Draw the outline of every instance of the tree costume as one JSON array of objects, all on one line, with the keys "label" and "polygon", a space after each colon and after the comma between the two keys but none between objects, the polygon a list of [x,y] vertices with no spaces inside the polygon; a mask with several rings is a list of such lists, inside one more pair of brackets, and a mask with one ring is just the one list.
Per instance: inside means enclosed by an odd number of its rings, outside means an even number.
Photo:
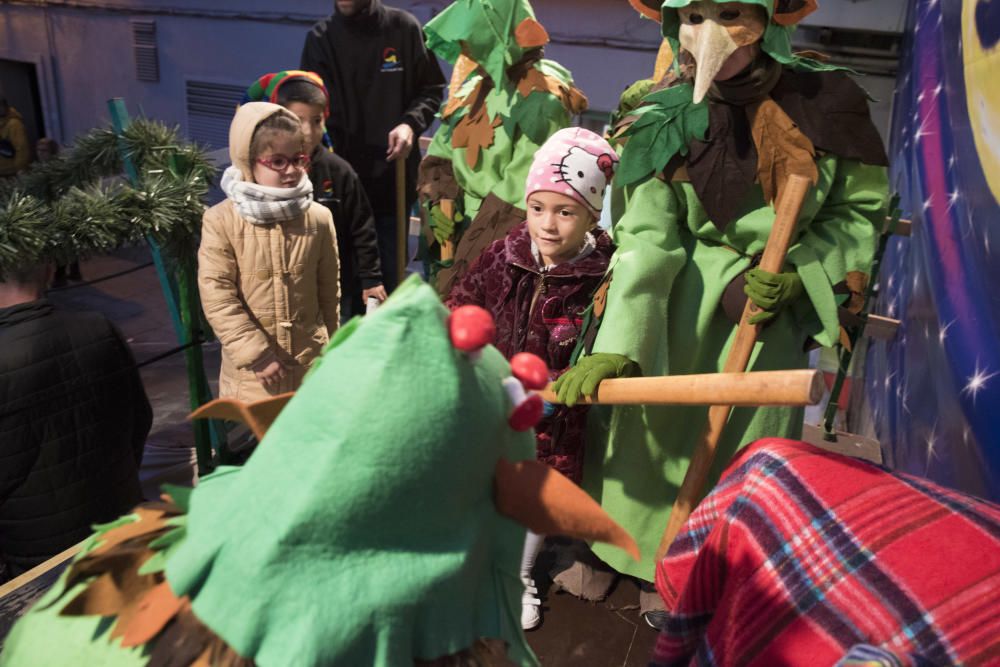
[{"label": "tree costume", "polygon": [[[886,156],[878,133],[870,120],[865,93],[840,70],[790,52],[790,26],[816,6],[804,0],[748,0],[742,4],[679,0],[631,0],[646,15],[662,19],[663,34],[679,56],[671,72],[616,129],[616,136],[626,142],[616,182],[625,208],[613,231],[617,249],[603,287],[598,290],[582,356],[556,387],[568,403],[593,392],[600,379],[638,373],[649,376],[720,372],[747,295],[768,312],[751,365],[753,371],[806,367],[809,339],[829,347],[839,341],[840,323],[864,287],[887,202]],[[592,409],[584,487],[638,539],[645,560],[631,564],[597,544],[594,551],[618,571],[651,580],[654,573],[654,556],[695,445],[705,425],[707,407],[634,407]],[[804,172],[815,184],[804,205],[783,274],[768,274],[753,268],[765,246],[774,217],[773,207],[787,174]],[[737,448],[763,436],[799,437],[803,416],[801,408],[736,408],[721,439],[714,471],[715,479]],[[727,81],[712,81],[728,56],[743,44],[757,51],[751,66]]]},{"label": "tree costume", "polygon": [[[488,324],[476,330],[445,310],[431,289],[415,277],[400,287],[376,313],[343,326],[296,395],[249,405],[218,400],[213,408],[244,417],[264,440],[243,468],[220,468],[192,490],[170,488],[163,502],[141,505],[130,515],[100,528],[60,580],[15,627],[0,658],[0,665],[50,664],[103,665],[536,665],[518,623],[522,586],[517,572],[525,531],[516,519],[536,530],[562,531],[615,541],[635,554],[634,542],[572,483],[535,460],[531,427],[541,413],[541,398],[525,394],[525,385],[544,383],[545,369],[519,373],[486,341],[493,320],[482,310]],[[400,409],[379,415],[386,404]]]},{"label": "tree costume", "polygon": [[[457,0],[425,26],[428,49],[454,65],[449,98],[439,114],[442,122],[421,165],[418,181],[419,197],[428,222],[425,228],[430,269],[439,293],[445,296],[484,249],[526,218],[523,203],[527,175],[536,150],[556,131],[569,125],[573,116],[586,110],[588,100],[574,85],[570,72],[554,61],[543,59],[543,47],[549,39],[527,0]],[[441,261],[441,245],[449,240],[455,244],[454,260]]]}]

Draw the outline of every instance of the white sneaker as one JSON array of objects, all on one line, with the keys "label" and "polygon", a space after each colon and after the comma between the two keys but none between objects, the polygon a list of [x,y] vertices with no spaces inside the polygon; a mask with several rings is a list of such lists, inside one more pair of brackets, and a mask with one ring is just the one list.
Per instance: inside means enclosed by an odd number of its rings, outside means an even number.
[{"label": "white sneaker", "polygon": [[522,597],[522,607],[521,622],[523,630],[531,630],[537,627],[541,622],[541,602],[537,595],[538,592],[533,580],[530,578],[521,577],[525,587]]}]

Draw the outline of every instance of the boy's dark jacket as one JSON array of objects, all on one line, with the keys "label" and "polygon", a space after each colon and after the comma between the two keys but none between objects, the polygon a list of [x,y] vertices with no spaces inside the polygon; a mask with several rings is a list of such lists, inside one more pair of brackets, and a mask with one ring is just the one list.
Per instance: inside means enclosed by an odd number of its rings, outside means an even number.
[{"label": "boy's dark jacket", "polygon": [[327,207],[332,213],[336,231],[340,264],[342,311],[346,303],[351,302],[350,312],[356,314],[361,313],[361,291],[382,284],[376,229],[371,207],[358,175],[344,159],[320,146],[313,154],[309,174],[313,186],[314,200]]},{"label": "boy's dark jacket", "polygon": [[[390,214],[396,211],[394,167],[385,160],[388,133],[400,123],[410,124],[417,138],[428,128],[439,109],[446,82],[436,59],[426,48],[420,23],[404,10],[384,6],[380,0],[372,0],[368,7],[350,18],[336,13],[316,24],[307,36],[301,58],[301,69],[319,73],[330,93],[330,115],[327,126],[335,151],[349,162],[360,177],[376,214]],[[409,206],[416,200],[415,185],[420,152],[415,144],[407,165]]]},{"label": "boy's dark jacket", "polygon": [[[493,242],[472,265],[462,280],[452,288],[445,305],[453,309],[466,304],[479,305],[493,314],[497,329],[495,346],[508,358],[519,352],[535,353],[547,362],[553,381],[567,369],[582,327],[583,313],[591,304],[593,295],[608,267],[614,248],[609,235],[601,230],[595,230],[596,249],[589,255],[576,261],[559,265],[543,274],[531,251],[531,242],[526,223],[521,223],[504,238]],[[581,482],[586,407],[567,408],[558,405],[536,428],[539,459],[552,466],[577,483]]]},{"label": "boy's dark jacket", "polygon": [[0,309],[0,558],[16,573],[29,568],[81,541],[91,533],[93,524],[111,521],[141,500],[138,470],[153,415],[130,349],[116,328],[100,314],[61,311],[44,299]]}]

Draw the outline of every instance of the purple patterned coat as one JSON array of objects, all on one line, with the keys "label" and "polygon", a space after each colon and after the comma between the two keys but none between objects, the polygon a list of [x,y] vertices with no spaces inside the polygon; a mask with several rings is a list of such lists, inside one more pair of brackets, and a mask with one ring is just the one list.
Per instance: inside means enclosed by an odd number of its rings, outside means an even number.
[{"label": "purple patterned coat", "polygon": [[[592,295],[606,271],[614,248],[609,236],[601,230],[595,231],[596,249],[589,255],[576,261],[559,265],[543,274],[533,257],[526,223],[521,223],[504,238],[494,242],[480,255],[463,278],[449,293],[446,304],[451,309],[470,304],[481,306],[493,315],[497,326],[496,346],[508,359],[518,352],[533,352],[548,363],[553,381],[567,369],[581,329],[583,313],[591,303]],[[555,407],[555,411],[536,426],[537,458],[550,465],[577,483],[581,482],[587,407]]]}]

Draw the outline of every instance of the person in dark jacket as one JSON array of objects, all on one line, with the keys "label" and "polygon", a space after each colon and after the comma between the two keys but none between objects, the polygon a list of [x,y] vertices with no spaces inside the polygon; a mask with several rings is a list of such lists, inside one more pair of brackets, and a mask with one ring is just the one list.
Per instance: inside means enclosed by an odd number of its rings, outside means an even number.
[{"label": "person in dark jacket", "polygon": [[[553,134],[536,153],[526,183],[527,220],[515,227],[506,237],[493,242],[473,263],[463,278],[451,290],[445,304],[452,309],[465,305],[477,305],[492,313],[496,326],[495,347],[509,359],[519,352],[530,352],[544,359],[550,370],[550,380],[555,380],[568,368],[583,325],[584,315],[609,265],[614,249],[609,235],[596,226],[603,206],[603,199],[618,160],[610,145],[597,135],[583,128],[566,128]],[[535,428],[537,457],[578,484],[582,481],[587,407],[551,406]],[[528,532],[520,574],[526,586],[522,602],[522,628],[528,631],[541,623],[540,602],[530,573],[545,536]]]},{"label": "person in dark jacket", "polygon": [[309,177],[313,187],[313,199],[331,210],[337,235],[338,254],[340,259],[341,321],[365,312],[365,305],[371,296],[381,302],[388,298],[382,279],[378,244],[373,212],[358,175],[347,161],[331,151],[324,124],[329,114],[329,93],[317,73],[295,70],[287,70],[262,76],[247,91],[244,101],[267,101],[283,106],[297,116],[302,124],[306,145],[306,153],[310,156]]},{"label": "person in dark jacket", "polygon": [[445,81],[438,62],[425,47],[423,32],[417,20],[405,11],[383,5],[382,0],[336,0],[335,13],[315,25],[306,38],[299,69],[319,73],[330,93],[331,111],[327,124],[334,151],[346,160],[359,175],[375,215],[384,284],[390,292],[401,278],[397,274],[395,169],[391,163],[398,159],[406,160],[406,211],[410,210],[416,199],[416,176],[420,161],[419,152],[412,150],[416,140],[430,125],[441,104]]},{"label": "person in dark jacket", "polygon": [[36,268],[8,272],[0,281],[0,584],[76,544],[91,534],[93,524],[114,520],[142,499],[138,475],[145,439],[152,423],[152,412],[128,345],[113,324],[100,314],[62,311],[42,296],[50,271]]}]

